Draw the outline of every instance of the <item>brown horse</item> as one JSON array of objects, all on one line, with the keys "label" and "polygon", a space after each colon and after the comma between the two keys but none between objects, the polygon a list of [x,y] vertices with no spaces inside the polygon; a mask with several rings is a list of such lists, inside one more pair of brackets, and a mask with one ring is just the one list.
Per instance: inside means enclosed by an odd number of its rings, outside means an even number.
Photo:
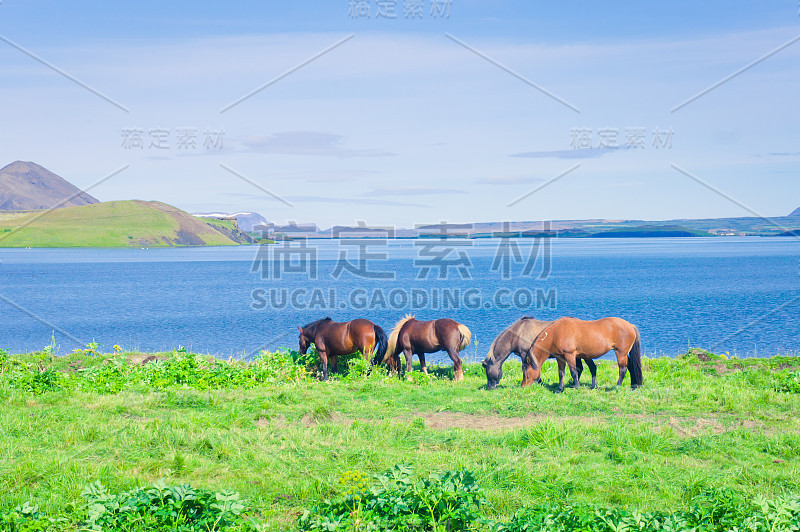
[{"label": "brown horse", "polygon": [[463,371],[462,362],[459,356],[459,352],[467,347],[471,340],[471,332],[466,326],[448,318],[439,319],[431,321],[417,321],[413,315],[407,315],[396,324],[390,335],[386,355],[387,359],[396,357],[399,362],[399,352],[404,352],[406,363],[406,373],[413,371],[412,360],[413,355],[417,353],[423,373],[428,374],[425,358],[425,354],[445,350],[453,362],[454,366],[455,380],[459,381],[463,379]]},{"label": "brown horse", "polygon": [[[590,361],[603,355],[613,349],[617,357],[619,372],[618,386],[622,384],[626,372],[630,368],[631,388],[635,389],[643,384],[641,361],[641,343],[639,331],[634,325],[620,318],[609,317],[591,321],[585,321],[570,317],[561,317],[539,333],[526,357],[532,371],[526,372],[523,382],[523,386],[539,380],[543,361],[552,356],[558,360],[559,368],[559,392],[564,391],[564,367],[568,364],[573,380],[573,387],[578,388],[580,384],[577,366],[579,359]],[[592,388],[596,387],[596,367],[592,361],[590,368],[592,375]]]},{"label": "brown horse", "polygon": [[[522,359],[523,386],[533,381],[532,374],[533,368],[530,362],[529,352],[535,339],[541,331],[554,322],[542,321],[526,316],[515,322],[500,334],[492,343],[486,358],[482,364],[486,371],[487,379],[487,390],[495,389],[502,377],[502,365],[513,352]],[[594,377],[596,371],[596,367],[592,359],[585,359]],[[582,360],[578,358],[576,363],[579,379],[583,369]]]},{"label": "brown horse", "polygon": [[315,345],[322,363],[323,380],[327,380],[328,374],[328,362],[330,361],[333,372],[336,372],[338,356],[349,355],[360,351],[366,360],[370,360],[370,354],[374,354],[375,361],[383,359],[386,352],[388,337],[381,327],[366,319],[357,319],[342,323],[333,321],[329,316],[298,328],[300,332],[299,337],[299,349],[302,354],[306,354],[311,342]]}]

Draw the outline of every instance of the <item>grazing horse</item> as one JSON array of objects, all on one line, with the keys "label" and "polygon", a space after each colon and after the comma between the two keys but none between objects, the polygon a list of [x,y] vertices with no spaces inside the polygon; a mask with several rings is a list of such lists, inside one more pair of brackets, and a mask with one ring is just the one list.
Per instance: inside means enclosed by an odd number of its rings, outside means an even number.
[{"label": "grazing horse", "polygon": [[[559,392],[564,391],[564,364],[568,365],[573,379],[573,387],[578,388],[580,384],[577,364],[581,358],[588,362],[603,355],[612,349],[616,353],[619,369],[619,378],[616,386],[621,385],[628,369],[631,377],[631,388],[635,389],[643,384],[641,361],[641,343],[639,331],[634,325],[620,318],[609,317],[591,321],[585,321],[570,317],[561,317],[539,333],[526,357],[531,367],[523,381],[524,386],[540,379],[542,363],[551,356],[557,358],[559,365]],[[596,387],[596,368],[593,363],[589,366],[592,374],[592,387]]]},{"label": "grazing horse", "polygon": [[417,321],[413,315],[407,315],[396,324],[390,335],[386,355],[387,359],[396,357],[399,362],[399,352],[404,352],[406,363],[406,372],[413,372],[412,359],[414,353],[418,355],[422,371],[428,373],[424,354],[445,350],[454,363],[455,381],[463,380],[463,371],[462,362],[458,353],[469,345],[471,338],[471,332],[466,326],[448,318],[439,319],[431,321]]},{"label": "grazing horse", "polygon": [[327,380],[328,374],[328,364],[330,360],[333,372],[336,372],[337,362],[337,357],[353,354],[360,351],[366,360],[370,360],[370,354],[374,354],[376,360],[383,359],[386,352],[388,337],[382,328],[367,319],[357,319],[342,323],[333,321],[329,316],[298,328],[300,332],[299,337],[299,349],[302,354],[306,354],[311,342],[315,345],[322,363],[323,380]]},{"label": "grazing horse", "polygon": [[527,375],[532,369],[528,360],[528,354],[535,338],[542,330],[554,322],[536,320],[535,318],[526,316],[519,319],[498,335],[491,345],[488,353],[482,364],[486,371],[487,377],[487,389],[494,389],[502,377],[502,365],[512,352],[521,357],[523,364],[523,374]]}]

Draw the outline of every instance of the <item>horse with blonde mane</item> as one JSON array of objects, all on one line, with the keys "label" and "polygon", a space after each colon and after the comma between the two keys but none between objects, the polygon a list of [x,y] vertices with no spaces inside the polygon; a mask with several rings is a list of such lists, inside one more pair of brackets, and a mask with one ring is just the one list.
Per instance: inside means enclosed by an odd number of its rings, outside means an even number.
[{"label": "horse with blonde mane", "polygon": [[413,372],[412,358],[415,353],[420,361],[421,370],[426,374],[428,373],[425,358],[425,354],[437,352],[442,350],[446,351],[453,362],[455,381],[463,380],[463,365],[458,353],[467,347],[471,340],[471,332],[466,326],[448,318],[444,318],[430,321],[417,321],[413,315],[407,315],[397,323],[389,336],[388,345],[384,361],[388,361],[395,358],[399,361],[399,352],[403,353],[406,360],[406,373]]}]

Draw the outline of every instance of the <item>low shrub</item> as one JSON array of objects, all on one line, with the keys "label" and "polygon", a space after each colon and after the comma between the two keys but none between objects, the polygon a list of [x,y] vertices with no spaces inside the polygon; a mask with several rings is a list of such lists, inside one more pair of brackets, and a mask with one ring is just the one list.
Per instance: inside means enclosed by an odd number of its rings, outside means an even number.
[{"label": "low shrub", "polygon": [[423,531],[478,530],[487,523],[479,510],[488,503],[472,474],[466,471],[448,471],[441,474],[432,474],[425,478],[414,475],[412,467],[406,464],[399,464],[383,474],[374,476],[371,481],[362,473],[347,471],[339,481],[348,486],[345,497],[336,501],[326,500],[305,511],[298,520],[300,530],[316,530],[325,531],[348,530],[378,531],[389,530]]},{"label": "low shrub", "polygon": [[245,507],[238,493],[230,491],[214,492],[209,490],[193,488],[189,485],[169,486],[159,483],[121,493],[111,493],[98,481],[84,488],[82,495],[86,502],[84,508],[86,515],[83,525],[85,529],[98,532],[123,530],[133,532],[145,531],[168,532],[209,532],[229,530],[234,527],[248,526],[243,514]]},{"label": "low shrub", "polygon": [[585,504],[547,503],[522,508],[506,521],[493,520],[485,513],[490,507],[473,475],[467,471],[449,471],[424,478],[414,476],[411,466],[400,464],[383,474],[370,479],[362,473],[346,471],[339,481],[348,488],[343,498],[333,501],[327,499],[306,510],[298,520],[299,530],[342,531],[381,531],[388,530],[421,531],[482,530],[496,532],[675,532],[683,531],[704,532],[750,531],[755,532],[786,532],[800,530],[800,496],[785,496],[770,500],[762,499],[749,500],[737,491],[725,488],[706,490],[694,498],[687,509],[670,512],[643,512]]}]

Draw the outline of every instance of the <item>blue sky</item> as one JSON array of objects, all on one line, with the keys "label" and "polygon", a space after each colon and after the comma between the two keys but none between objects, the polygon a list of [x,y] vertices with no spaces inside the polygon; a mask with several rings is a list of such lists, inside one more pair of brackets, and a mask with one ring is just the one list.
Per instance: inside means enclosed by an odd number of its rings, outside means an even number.
[{"label": "blue sky", "polygon": [[[800,205],[800,40],[800,5],[795,1],[735,2],[579,2],[559,3],[454,0],[438,4],[449,16],[432,14],[432,0],[421,0],[417,18],[404,18],[404,10],[417,0],[391,0],[397,18],[378,17],[379,0],[368,1],[369,16],[352,16],[351,1],[307,2],[77,2],[3,0],[0,4],[0,165],[19,159],[36,161],[102,199],[158,199],[190,211],[257,211],[277,223],[314,221],[323,226],[357,223],[407,226],[435,222],[600,218],[617,219],[658,219],[787,214]],[[675,108],[771,52],[776,52],[682,107]],[[140,131],[143,148],[131,143]],[[121,167],[125,170],[96,185]]]}]

